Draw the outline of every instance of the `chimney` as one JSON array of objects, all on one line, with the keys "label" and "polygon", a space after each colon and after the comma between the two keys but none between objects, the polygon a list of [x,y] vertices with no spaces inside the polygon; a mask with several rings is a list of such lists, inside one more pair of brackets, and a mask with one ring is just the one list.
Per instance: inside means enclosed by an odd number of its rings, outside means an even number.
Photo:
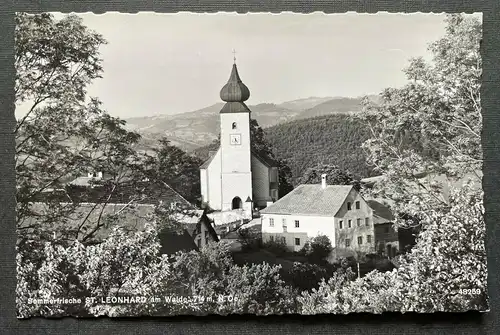
[{"label": "chimney", "polygon": [[327,185],[327,184],[326,180],[327,176],[326,174],[322,174],[321,177],[321,185],[323,189],[325,189]]}]

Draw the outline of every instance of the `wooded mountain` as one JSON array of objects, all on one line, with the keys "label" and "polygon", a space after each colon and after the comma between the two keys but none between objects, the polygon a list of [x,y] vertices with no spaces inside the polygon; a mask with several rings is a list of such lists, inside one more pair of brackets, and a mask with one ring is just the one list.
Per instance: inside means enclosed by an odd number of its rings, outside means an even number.
[{"label": "wooded mountain", "polygon": [[360,120],[345,114],[333,114],[293,121],[265,129],[266,138],[269,142],[278,158],[287,160],[292,172],[294,183],[302,176],[306,169],[321,164],[330,164],[337,165],[340,169],[349,171],[355,179],[372,176],[372,168],[367,165],[361,144],[370,137],[365,126]]},{"label": "wooded mountain", "polygon": [[[367,165],[361,145],[368,137],[368,133],[363,123],[354,117],[344,114],[331,114],[312,118],[296,120],[270,127],[264,129],[266,139],[272,147],[277,159],[286,159],[291,170],[294,184],[303,175],[306,170],[319,164],[330,164],[337,165],[340,169],[349,171],[355,179],[371,176],[373,172],[371,167]],[[202,159],[207,159],[211,150],[215,150],[217,146],[209,145],[197,149],[193,152]]]},{"label": "wooded mountain", "polygon": [[[151,116],[131,118],[126,120],[128,129],[138,131],[144,138],[144,142],[158,139],[165,135],[171,143],[187,151],[191,151],[199,147],[207,145],[217,138],[219,131],[219,119],[218,114],[224,103],[219,103],[196,111],[180,114]],[[293,120],[332,114],[355,112],[361,110],[361,98],[326,97],[320,98],[314,97],[285,102],[280,104],[266,103],[248,106],[252,111],[252,117],[256,119],[263,129]]]}]

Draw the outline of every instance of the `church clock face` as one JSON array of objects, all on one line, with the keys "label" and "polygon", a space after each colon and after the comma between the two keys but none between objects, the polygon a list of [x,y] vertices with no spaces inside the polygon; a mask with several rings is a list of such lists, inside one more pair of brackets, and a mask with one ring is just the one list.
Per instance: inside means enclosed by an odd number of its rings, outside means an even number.
[{"label": "church clock face", "polygon": [[241,143],[241,135],[239,134],[231,134],[230,137],[230,144],[233,145],[240,145]]}]

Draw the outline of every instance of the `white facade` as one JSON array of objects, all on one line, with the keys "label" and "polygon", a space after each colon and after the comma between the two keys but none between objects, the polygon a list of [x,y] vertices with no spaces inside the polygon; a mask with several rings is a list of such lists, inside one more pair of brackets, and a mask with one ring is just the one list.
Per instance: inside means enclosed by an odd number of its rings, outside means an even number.
[{"label": "white facade", "polygon": [[[293,251],[298,251],[302,249],[307,240],[320,235],[327,235],[334,246],[336,240],[335,233],[335,218],[329,217],[295,215],[261,214],[262,234],[263,243],[272,239],[277,240],[283,237],[287,246]],[[298,220],[298,227],[296,226]]]},{"label": "white facade", "polygon": [[[321,215],[293,213],[290,209],[289,214],[279,213],[261,213],[262,235],[263,243],[272,240],[278,241],[282,239],[290,250],[295,251],[302,249],[306,241],[320,235],[325,235],[329,238],[333,248],[340,254],[349,253],[356,251],[367,253],[374,252],[375,242],[375,235],[373,217],[373,211],[358,192],[354,188],[343,198],[339,204],[333,204],[328,205],[339,209],[335,214]],[[273,211],[271,206],[265,211]],[[315,199],[321,202],[322,199]]]}]

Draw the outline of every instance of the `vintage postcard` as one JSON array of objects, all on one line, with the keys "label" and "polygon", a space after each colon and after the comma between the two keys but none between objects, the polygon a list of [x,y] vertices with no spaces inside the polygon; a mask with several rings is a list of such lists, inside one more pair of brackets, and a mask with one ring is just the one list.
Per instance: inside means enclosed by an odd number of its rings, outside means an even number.
[{"label": "vintage postcard", "polygon": [[488,311],[482,172],[481,56],[482,14],[362,14],[228,13],[203,14],[187,13],[170,14],[16,13],[15,50],[16,81],[17,269],[16,305],[18,318],[38,316],[154,316],[226,314],[284,314]]}]

